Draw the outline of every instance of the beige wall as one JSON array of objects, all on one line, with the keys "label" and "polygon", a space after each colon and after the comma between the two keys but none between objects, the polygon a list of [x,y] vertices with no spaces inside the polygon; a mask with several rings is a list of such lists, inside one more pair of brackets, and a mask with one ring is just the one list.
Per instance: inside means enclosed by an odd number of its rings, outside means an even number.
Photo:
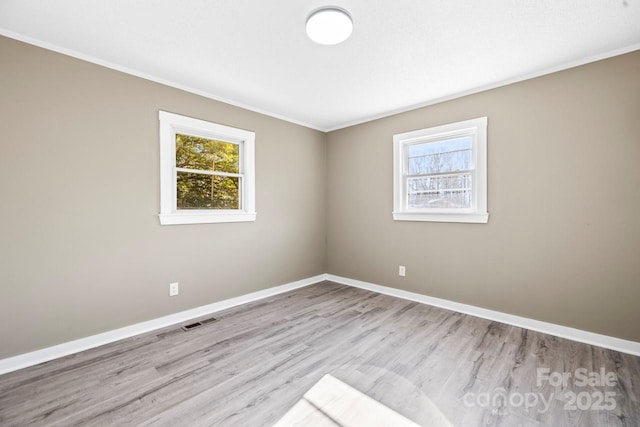
[{"label": "beige wall", "polygon": [[[0,229],[0,359],[311,276],[325,272],[326,136],[322,133],[0,37],[0,194],[2,198]],[[157,215],[159,211],[159,166],[158,109],[174,112],[256,132],[257,189],[256,202],[258,215],[255,223],[160,226]],[[180,281],[180,297],[168,298],[168,283]]]},{"label": "beige wall", "polygon": [[[328,137],[328,269],[329,273],[627,339],[640,340],[640,54],[636,52],[330,133]],[[392,221],[392,138],[393,134],[488,115],[489,221],[487,225]],[[400,264],[407,266],[407,276],[402,278],[396,273]]]},{"label": "beige wall", "polygon": [[[326,134],[0,37],[0,194],[3,200],[0,227],[0,359],[326,272],[628,339],[640,340],[640,165],[640,51],[626,55]],[[158,110],[165,110],[254,131],[257,135],[257,219],[255,223],[160,226],[157,217],[159,205]],[[392,134],[486,115],[489,119],[489,221],[488,225],[402,222],[392,221]],[[181,295],[176,298],[167,297],[169,281],[180,281]],[[407,278],[397,277],[398,264],[407,265]]]}]

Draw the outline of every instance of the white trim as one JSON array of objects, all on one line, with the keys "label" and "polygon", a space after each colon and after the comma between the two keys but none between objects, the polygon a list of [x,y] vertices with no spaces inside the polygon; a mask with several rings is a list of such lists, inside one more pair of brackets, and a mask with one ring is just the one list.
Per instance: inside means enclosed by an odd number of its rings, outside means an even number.
[{"label": "white trim", "polygon": [[0,35],[101,66],[191,93],[220,102],[299,125],[326,133],[384,118],[478,93],[561,71],[635,51],[640,49],[640,43],[633,44],[555,66],[544,68],[534,72],[499,81],[450,95],[396,109],[374,114],[333,126],[319,126],[298,120],[260,108],[239,102],[204,91],[192,88],[186,85],[178,83],[106,61],[77,51],[61,47],[52,43],[21,34],[4,28],[0,28]]},{"label": "white trim", "polygon": [[540,332],[571,340],[640,356],[640,343],[554,324],[433,297],[330,274],[321,274],[316,276],[229,299],[121,328],[46,348],[0,360],[0,375],[35,365],[141,334],[204,316],[230,308],[324,281],[329,281],[421,303]]},{"label": "white trim", "polygon": [[435,99],[422,102],[376,114],[369,115],[362,118],[346,122],[337,125],[317,129],[327,133],[362,124],[411,111],[453,100],[478,93],[547,75],[606,59],[632,52],[640,49],[640,43],[636,43],[624,47],[604,52],[584,58],[567,62],[554,66],[548,67],[532,72],[480,86],[471,89],[440,97]]},{"label": "white trim", "polygon": [[631,341],[541,321],[452,301],[366,282],[328,274],[326,280],[375,292],[466,314],[531,330],[571,340],[614,350],[633,355],[640,356],[640,342]]},{"label": "white trim", "polygon": [[117,329],[72,341],[35,351],[0,360],[0,374],[6,373],[38,364],[93,348],[137,335],[180,323],[199,317],[207,315],[244,304],[317,283],[326,280],[327,274],[321,274],[312,277],[293,282],[210,304]]},{"label": "white trim", "polygon": [[[487,116],[448,124],[401,133],[393,135],[393,220],[398,221],[463,222],[461,223],[487,223],[489,215],[487,211],[487,127],[488,121]],[[458,137],[470,137],[472,142],[473,167],[468,171],[472,178],[472,194],[471,207],[463,209],[436,209],[432,208],[418,209],[408,208],[407,192],[408,160],[408,147],[419,144],[443,141]]]},{"label": "white trim", "polygon": [[226,213],[224,211],[213,213],[206,212],[204,213],[195,213],[186,211],[186,213],[176,212],[178,213],[164,214],[159,214],[160,225],[177,225],[194,224],[217,223],[246,222],[251,222],[256,220],[257,215],[255,212],[251,213],[233,211],[233,213]]},{"label": "white trim", "polygon": [[226,98],[179,83],[136,70],[107,61],[70,49],[64,48],[49,42],[44,41],[9,30],[0,27],[0,35],[39,47],[68,56],[127,74],[197,95],[233,106],[295,124],[323,132],[327,132],[327,130],[309,123],[304,122],[276,113]]},{"label": "white trim", "polygon": [[[216,223],[245,222],[256,220],[255,202],[255,133],[249,131],[159,110],[160,132],[160,176],[161,202],[159,218],[161,225]],[[241,208],[237,210],[215,210],[211,209],[193,210],[178,210],[176,206],[176,173],[180,168],[176,167],[175,137],[177,133],[181,133],[206,138],[223,140],[240,146],[240,174],[225,174],[229,176],[238,176],[240,181]]]},{"label": "white trim", "polygon": [[485,212],[483,213],[424,213],[402,212],[396,212],[392,212],[394,220],[405,221],[419,221],[442,222],[474,223],[487,223],[488,221],[489,214]]}]

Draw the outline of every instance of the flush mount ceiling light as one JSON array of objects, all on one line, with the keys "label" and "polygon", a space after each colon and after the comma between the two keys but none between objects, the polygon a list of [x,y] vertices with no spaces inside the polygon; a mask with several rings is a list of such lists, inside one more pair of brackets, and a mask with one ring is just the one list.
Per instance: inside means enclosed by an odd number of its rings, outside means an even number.
[{"label": "flush mount ceiling light", "polygon": [[306,32],[310,39],[317,43],[325,45],[333,45],[338,44],[344,41],[351,35],[353,28],[353,24],[351,18],[347,12],[341,9],[334,7],[326,7],[314,11],[308,18],[306,24]]}]

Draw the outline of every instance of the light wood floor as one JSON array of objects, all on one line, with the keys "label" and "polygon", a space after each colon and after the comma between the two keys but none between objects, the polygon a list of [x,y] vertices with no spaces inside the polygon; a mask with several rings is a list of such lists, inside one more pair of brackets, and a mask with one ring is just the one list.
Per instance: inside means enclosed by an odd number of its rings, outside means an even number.
[{"label": "light wood floor", "polygon": [[[274,425],[312,389],[326,374],[376,401],[405,418],[420,425],[493,426],[640,426],[640,358],[437,308],[337,284],[325,282],[217,313],[218,321],[185,333],[178,325],[0,376],[0,426],[46,425],[63,426],[75,425],[252,426]],[[614,387],[578,387],[573,376],[565,387],[553,387],[547,382],[536,385],[537,368],[548,368],[550,372],[573,373],[578,369],[613,372],[618,377]],[[574,391],[582,407],[596,403],[598,392],[614,393],[615,410],[564,410]],[[542,403],[528,410],[521,406],[520,396],[534,403],[532,396],[532,392],[550,402],[546,412]],[[337,419],[325,425],[342,425]]]}]

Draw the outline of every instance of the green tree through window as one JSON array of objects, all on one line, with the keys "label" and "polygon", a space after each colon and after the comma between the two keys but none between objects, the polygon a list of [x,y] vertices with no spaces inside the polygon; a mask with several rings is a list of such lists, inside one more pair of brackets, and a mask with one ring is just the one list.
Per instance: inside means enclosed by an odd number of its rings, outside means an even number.
[{"label": "green tree through window", "polygon": [[240,149],[239,144],[182,134],[176,134],[177,202],[177,209],[210,209],[233,210],[240,209],[241,192],[240,159]]}]

